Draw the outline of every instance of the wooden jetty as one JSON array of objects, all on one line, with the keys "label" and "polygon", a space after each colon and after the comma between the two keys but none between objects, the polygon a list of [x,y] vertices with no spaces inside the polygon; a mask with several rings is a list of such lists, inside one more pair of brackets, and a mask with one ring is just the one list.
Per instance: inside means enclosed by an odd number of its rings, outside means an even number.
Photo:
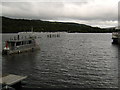
[{"label": "wooden jetty", "polygon": [[8,75],[0,78],[0,83],[2,86],[2,90],[7,90],[7,88],[12,88],[16,90],[21,90],[21,81],[27,78],[27,76],[22,76],[11,74]]}]

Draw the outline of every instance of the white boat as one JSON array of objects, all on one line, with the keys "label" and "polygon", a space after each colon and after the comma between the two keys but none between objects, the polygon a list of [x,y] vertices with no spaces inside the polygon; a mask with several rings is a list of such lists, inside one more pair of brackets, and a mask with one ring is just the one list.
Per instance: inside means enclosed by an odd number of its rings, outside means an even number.
[{"label": "white boat", "polygon": [[33,32],[22,32],[18,33],[17,37],[14,38],[9,40],[5,41],[5,46],[2,51],[2,54],[6,54],[7,55],[11,54],[20,53],[24,52],[29,51],[39,50],[40,48],[37,42],[36,43],[36,38],[33,34]]},{"label": "white boat", "polygon": [[119,33],[117,32],[113,32],[112,35],[113,42],[111,43],[116,44],[118,43],[118,41]]}]

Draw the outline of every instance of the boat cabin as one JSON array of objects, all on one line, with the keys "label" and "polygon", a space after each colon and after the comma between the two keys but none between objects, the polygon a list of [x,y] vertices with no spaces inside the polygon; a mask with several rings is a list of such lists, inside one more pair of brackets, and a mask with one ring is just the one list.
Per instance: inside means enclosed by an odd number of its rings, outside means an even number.
[{"label": "boat cabin", "polygon": [[17,47],[22,46],[34,44],[36,42],[33,40],[13,40],[11,41],[6,41],[6,48],[9,48],[13,50],[14,49]]}]

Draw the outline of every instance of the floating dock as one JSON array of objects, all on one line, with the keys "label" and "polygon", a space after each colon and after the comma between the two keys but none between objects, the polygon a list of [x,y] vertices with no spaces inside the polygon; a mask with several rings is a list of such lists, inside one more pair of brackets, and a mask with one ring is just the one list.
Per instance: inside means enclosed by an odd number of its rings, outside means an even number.
[{"label": "floating dock", "polygon": [[22,76],[11,74],[8,75],[0,78],[0,84],[3,86],[1,87],[5,89],[3,90],[7,90],[8,88],[12,88],[16,90],[21,90],[21,81],[27,78],[27,76]]}]

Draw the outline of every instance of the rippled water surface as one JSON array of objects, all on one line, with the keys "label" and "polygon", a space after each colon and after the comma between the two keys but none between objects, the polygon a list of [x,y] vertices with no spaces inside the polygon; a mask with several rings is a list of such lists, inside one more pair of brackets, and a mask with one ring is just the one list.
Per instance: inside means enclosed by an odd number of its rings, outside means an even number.
[{"label": "rippled water surface", "polygon": [[[36,33],[37,37],[40,37],[36,40],[40,45],[41,50],[39,51],[25,53],[7,56],[2,56],[3,72],[3,74],[7,74],[9,73],[21,75],[26,75],[29,77],[23,82],[27,82],[25,86],[31,87],[37,87],[58,88],[114,88],[118,87],[118,47],[117,45],[113,45],[111,44],[112,40],[111,38],[111,34],[88,34],[68,33],[59,33],[61,37],[46,37],[51,33]],[[7,38],[13,36],[14,34],[8,35],[10,34],[5,34],[7,35],[3,35],[3,41]]]}]

